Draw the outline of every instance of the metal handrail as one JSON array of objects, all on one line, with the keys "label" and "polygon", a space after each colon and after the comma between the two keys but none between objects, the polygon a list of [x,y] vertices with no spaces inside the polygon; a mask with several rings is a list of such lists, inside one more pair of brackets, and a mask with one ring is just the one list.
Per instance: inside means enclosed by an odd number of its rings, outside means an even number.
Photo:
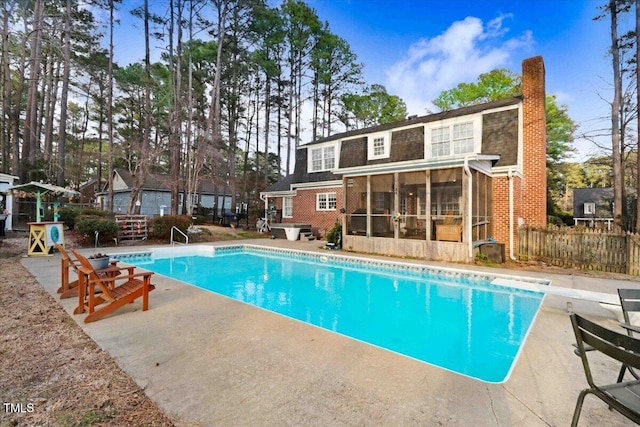
[{"label": "metal handrail", "polygon": [[[177,243],[178,244],[188,245],[189,238],[188,235],[183,232],[178,228],[174,225],[171,229],[171,233],[170,242],[171,246],[173,246]],[[185,238],[185,242],[184,243],[176,241],[174,241],[174,230],[175,230]]]}]

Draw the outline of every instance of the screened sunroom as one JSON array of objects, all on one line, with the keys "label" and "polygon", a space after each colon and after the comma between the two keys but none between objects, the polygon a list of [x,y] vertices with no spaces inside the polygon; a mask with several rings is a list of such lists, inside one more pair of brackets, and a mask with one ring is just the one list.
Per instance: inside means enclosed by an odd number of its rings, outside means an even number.
[{"label": "screened sunroom", "polygon": [[453,167],[447,168],[345,177],[345,237],[378,238],[401,240],[466,243],[491,237],[491,178],[484,173],[471,168]]}]

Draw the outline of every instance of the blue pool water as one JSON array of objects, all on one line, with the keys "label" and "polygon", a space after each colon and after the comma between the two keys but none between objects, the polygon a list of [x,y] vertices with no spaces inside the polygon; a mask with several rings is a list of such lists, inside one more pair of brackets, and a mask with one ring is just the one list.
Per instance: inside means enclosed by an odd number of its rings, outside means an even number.
[{"label": "blue pool water", "polygon": [[465,375],[489,382],[501,382],[506,380],[542,301],[543,293],[493,285],[487,280],[472,280],[459,277],[447,277],[426,273],[375,266],[371,267],[343,261],[334,262],[326,257],[285,256],[248,249],[215,252],[214,256],[195,255],[166,258],[128,258],[126,262],[139,265],[154,272],[290,317]]}]

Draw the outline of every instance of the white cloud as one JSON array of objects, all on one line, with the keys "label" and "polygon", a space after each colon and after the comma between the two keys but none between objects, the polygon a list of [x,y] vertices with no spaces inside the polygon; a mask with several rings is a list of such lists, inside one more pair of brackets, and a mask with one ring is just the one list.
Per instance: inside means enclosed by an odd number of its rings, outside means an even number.
[{"label": "white cloud", "polygon": [[507,38],[509,29],[503,26],[503,22],[510,15],[502,15],[485,24],[478,17],[468,17],[461,21],[455,22],[441,34],[431,38],[424,38],[416,42],[409,47],[403,59],[386,70],[386,86],[389,92],[402,98],[406,103],[410,114],[425,114],[427,110],[433,110],[432,101],[444,90],[450,89],[462,82],[471,82],[476,80],[479,74],[498,68],[507,66],[513,52],[533,44],[532,32],[526,32],[516,37]]}]

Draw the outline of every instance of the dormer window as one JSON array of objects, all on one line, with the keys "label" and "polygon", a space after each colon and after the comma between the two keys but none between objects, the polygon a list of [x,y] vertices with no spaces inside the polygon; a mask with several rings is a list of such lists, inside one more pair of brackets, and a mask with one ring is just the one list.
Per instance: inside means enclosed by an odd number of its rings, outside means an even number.
[{"label": "dormer window", "polygon": [[457,124],[453,126],[453,144],[454,154],[459,154],[470,153],[474,151],[473,130],[473,123],[471,122],[465,123]]},{"label": "dormer window", "polygon": [[438,157],[445,156],[450,154],[450,140],[449,127],[440,127],[432,130],[431,138],[432,148],[432,157]]},{"label": "dormer window", "polygon": [[377,137],[379,138],[374,138],[373,143],[373,156],[375,157],[379,157],[384,155],[385,141],[384,137]]},{"label": "dormer window", "polygon": [[442,157],[462,155],[479,151],[480,138],[481,134],[481,123],[479,119],[475,119],[470,121],[460,122],[453,122],[431,128],[427,127],[427,140],[430,144],[430,157]]},{"label": "dormer window", "polygon": [[335,154],[336,150],[334,144],[333,145],[315,148],[310,148],[310,155],[309,172],[317,172],[335,169],[336,165]]},{"label": "dormer window", "polygon": [[373,134],[368,137],[368,159],[380,159],[389,157],[390,149],[390,134],[386,132],[385,133]]}]

